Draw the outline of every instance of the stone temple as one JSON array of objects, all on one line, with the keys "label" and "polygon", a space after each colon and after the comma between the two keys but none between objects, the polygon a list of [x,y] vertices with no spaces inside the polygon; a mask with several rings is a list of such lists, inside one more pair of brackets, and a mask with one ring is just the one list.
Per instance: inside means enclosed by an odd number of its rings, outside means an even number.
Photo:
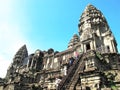
[{"label": "stone temple", "polygon": [[120,54],[118,53],[116,40],[115,39],[102,12],[92,5],[88,5],[85,9],[80,18],[78,26],[79,34],[74,34],[70,41],[69,40],[68,48],[65,50],[61,52],[55,51],[51,48],[47,51],[43,51],[38,49],[33,53],[29,55],[28,54],[27,50],[26,45],[23,46],[18,50],[13,59],[13,61],[9,67],[5,78],[4,79],[0,79],[0,90],[120,90]]}]

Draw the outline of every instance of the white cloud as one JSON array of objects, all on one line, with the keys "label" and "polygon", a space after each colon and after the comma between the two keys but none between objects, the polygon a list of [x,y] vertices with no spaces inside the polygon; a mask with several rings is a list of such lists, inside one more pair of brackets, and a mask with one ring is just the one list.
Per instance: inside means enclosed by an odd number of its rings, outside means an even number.
[{"label": "white cloud", "polygon": [[13,0],[0,0],[0,16],[1,20],[7,20],[8,19],[10,14],[11,14],[13,10],[13,6],[12,5],[14,4],[11,4],[15,1]]},{"label": "white cloud", "polygon": [[[1,56],[0,54],[0,73],[1,71],[0,76],[2,78],[4,78],[7,72],[7,69],[11,62],[10,61],[3,58],[5,56]],[[1,59],[1,57],[2,57],[2,58]]]},{"label": "white cloud", "polygon": [[[0,51],[1,49],[0,54],[0,63],[1,61],[0,66],[0,67],[4,67],[3,68],[0,68],[0,72],[2,71],[4,73],[0,73],[0,78],[1,77],[3,77],[3,76],[6,72],[6,68],[8,67],[8,63],[10,64],[9,62],[11,61],[13,57],[16,52],[22,45],[26,43],[24,37],[23,38],[22,34],[19,29],[19,26],[15,25],[13,25],[13,26],[5,22],[3,23],[1,23],[0,26],[0,43],[1,41],[0,47]],[[5,67],[1,66],[1,65],[5,65]]]},{"label": "white cloud", "polygon": [[11,61],[12,63],[12,59],[17,50],[24,44],[26,43],[24,36],[21,30],[21,28],[19,22],[12,22],[16,20],[11,20],[14,19],[12,18],[13,19],[10,18],[14,16],[14,12],[13,3],[15,4],[15,0],[0,0],[0,72],[3,72],[1,73],[0,73],[0,77],[4,77],[6,73],[6,71],[10,63]]}]

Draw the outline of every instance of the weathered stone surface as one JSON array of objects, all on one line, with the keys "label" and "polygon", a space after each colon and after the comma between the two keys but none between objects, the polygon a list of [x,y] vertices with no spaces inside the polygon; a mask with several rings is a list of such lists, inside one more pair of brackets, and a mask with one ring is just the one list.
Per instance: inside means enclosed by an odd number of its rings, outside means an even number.
[{"label": "weathered stone surface", "polygon": [[13,61],[9,67],[7,71],[6,78],[8,79],[9,78],[13,78],[15,74],[16,73],[18,68],[24,65],[24,59],[25,61],[28,56],[28,54],[27,50],[26,45],[23,45],[16,53],[13,59]]},{"label": "weathered stone surface", "polygon": [[74,46],[78,44],[80,40],[79,41],[79,36],[76,34],[74,34],[68,45],[68,49],[71,48],[76,47]]},{"label": "weathered stone surface", "polygon": [[120,55],[117,51],[117,44],[115,39],[111,32],[106,20],[101,11],[92,5],[88,5],[82,14],[78,25],[79,31],[79,35],[75,34],[70,41],[68,45],[68,49],[64,51],[60,52],[56,52],[51,48],[47,50],[49,51],[42,51],[38,49],[33,53],[29,55],[28,54],[26,47],[26,45],[22,46],[18,51],[15,56],[14,55],[13,62],[8,69],[7,74],[5,79],[0,82],[0,90],[111,90],[114,88],[118,90],[120,89]]}]

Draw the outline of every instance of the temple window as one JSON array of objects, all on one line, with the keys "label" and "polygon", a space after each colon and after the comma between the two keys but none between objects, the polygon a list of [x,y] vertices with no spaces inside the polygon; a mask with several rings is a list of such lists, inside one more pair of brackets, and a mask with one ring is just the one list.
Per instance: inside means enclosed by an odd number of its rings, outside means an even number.
[{"label": "temple window", "polygon": [[108,45],[107,47],[107,51],[109,52],[110,51],[110,47]]},{"label": "temple window", "polygon": [[90,50],[90,43],[89,43],[87,44],[86,45],[86,50]]}]

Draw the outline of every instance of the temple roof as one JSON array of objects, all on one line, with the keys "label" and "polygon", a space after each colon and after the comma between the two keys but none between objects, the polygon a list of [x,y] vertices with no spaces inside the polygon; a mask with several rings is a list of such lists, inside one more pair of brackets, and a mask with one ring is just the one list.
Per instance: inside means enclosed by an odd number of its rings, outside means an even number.
[{"label": "temple roof", "polygon": [[23,45],[16,53],[13,59],[13,63],[17,65],[23,62],[24,58],[27,57],[28,57],[28,52],[26,46],[27,45]]},{"label": "temple roof", "polygon": [[79,36],[76,34],[74,34],[68,45],[68,48],[72,47],[78,43],[79,41]]},{"label": "temple roof", "polygon": [[80,25],[86,22],[88,23],[95,24],[106,23],[106,20],[101,11],[99,10],[94,6],[90,4],[88,5],[87,6],[81,16],[80,21]]}]

